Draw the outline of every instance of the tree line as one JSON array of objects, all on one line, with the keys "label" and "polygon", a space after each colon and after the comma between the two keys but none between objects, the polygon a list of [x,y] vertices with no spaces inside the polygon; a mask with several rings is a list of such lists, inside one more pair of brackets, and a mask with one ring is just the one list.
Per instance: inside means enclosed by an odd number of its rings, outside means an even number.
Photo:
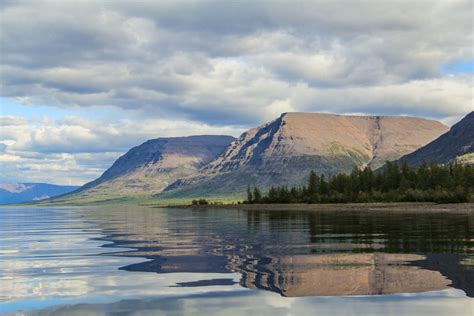
[{"label": "tree line", "polygon": [[425,202],[448,203],[458,203],[474,201],[474,166],[452,163],[444,165],[424,163],[418,167],[410,167],[406,162],[398,163],[388,162],[381,170],[374,171],[367,167],[363,169],[356,168],[349,174],[340,173],[327,178],[323,175],[318,175],[312,170],[310,174],[306,185],[290,187],[284,185],[270,188],[265,194],[257,187],[252,189],[248,185],[246,203],[353,203],[376,202]]}]

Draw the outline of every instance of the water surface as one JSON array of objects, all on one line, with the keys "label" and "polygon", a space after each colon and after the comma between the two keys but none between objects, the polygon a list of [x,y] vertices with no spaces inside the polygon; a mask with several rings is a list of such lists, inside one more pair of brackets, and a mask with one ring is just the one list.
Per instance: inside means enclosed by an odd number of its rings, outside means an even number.
[{"label": "water surface", "polygon": [[247,314],[252,313],[278,315],[296,314],[431,315],[473,315],[474,304],[474,214],[439,212],[402,212],[318,211],[251,211],[220,209],[175,209],[122,206],[88,208],[0,208],[0,313],[24,313],[52,315],[89,314],[127,314],[135,312],[146,314]]}]

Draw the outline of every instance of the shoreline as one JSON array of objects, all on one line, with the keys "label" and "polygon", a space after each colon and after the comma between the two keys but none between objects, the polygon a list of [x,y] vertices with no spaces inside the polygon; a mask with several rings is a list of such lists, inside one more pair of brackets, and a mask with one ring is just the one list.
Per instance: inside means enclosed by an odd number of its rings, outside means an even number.
[{"label": "shoreline", "polygon": [[157,208],[174,208],[197,209],[232,209],[252,211],[336,211],[392,211],[415,212],[447,212],[474,213],[474,203],[439,204],[435,203],[419,202],[409,202],[405,203],[359,203],[337,204],[226,204],[220,205],[216,204],[202,205],[170,205],[166,206],[160,205],[151,206]]},{"label": "shoreline", "polygon": [[202,205],[180,204],[139,203],[108,202],[110,203],[70,204],[12,204],[0,205],[0,207],[72,207],[97,207],[115,205],[126,205],[130,206],[134,205],[143,207],[156,208],[185,209],[206,210],[224,210],[261,211],[265,212],[274,211],[315,212],[408,212],[418,212],[422,213],[433,212],[465,213],[474,214],[474,202],[464,203],[439,204],[432,202],[385,202],[363,203],[342,203],[308,204],[301,203],[289,204],[214,204]]}]

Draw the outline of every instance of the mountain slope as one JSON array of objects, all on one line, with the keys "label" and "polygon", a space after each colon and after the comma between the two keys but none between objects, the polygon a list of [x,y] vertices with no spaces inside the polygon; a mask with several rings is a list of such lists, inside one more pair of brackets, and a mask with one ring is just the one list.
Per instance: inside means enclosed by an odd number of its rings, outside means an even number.
[{"label": "mountain slope", "polygon": [[0,204],[8,204],[26,202],[45,199],[56,196],[71,192],[79,188],[78,186],[65,186],[42,183],[0,183]]},{"label": "mountain slope", "polygon": [[403,156],[400,160],[405,161],[412,165],[419,165],[424,161],[429,162],[446,163],[455,159],[468,163],[474,163],[474,111],[467,115],[447,132],[425,146],[407,155]]},{"label": "mountain slope", "polygon": [[93,202],[128,197],[150,196],[160,192],[168,185],[180,178],[196,174],[199,169],[221,154],[235,138],[228,136],[205,136],[196,136],[153,139],[133,148],[121,157],[97,179],[86,184],[77,191],[60,199],[64,201],[74,201]]},{"label": "mountain slope", "polygon": [[375,169],[388,160],[394,160],[421,147],[448,130],[446,126],[439,122],[425,119],[408,117],[368,116],[349,116],[313,113],[285,113],[273,121],[244,133],[218,158],[205,167],[199,175],[179,180],[165,189],[168,197],[189,196],[210,196],[244,192],[247,184],[256,185],[264,188],[273,185],[299,185],[311,170],[328,175],[341,172],[348,172],[355,166],[369,166]]}]

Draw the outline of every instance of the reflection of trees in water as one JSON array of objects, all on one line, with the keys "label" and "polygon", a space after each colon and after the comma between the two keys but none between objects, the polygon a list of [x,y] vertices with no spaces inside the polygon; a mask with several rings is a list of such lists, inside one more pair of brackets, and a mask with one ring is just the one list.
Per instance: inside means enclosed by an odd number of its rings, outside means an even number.
[{"label": "reflection of trees in water", "polygon": [[404,253],[444,252],[451,253],[474,253],[474,215],[465,214],[427,213],[417,214],[413,212],[409,213],[381,212],[366,213],[345,211],[336,212],[330,211],[327,212],[300,212],[296,215],[288,212],[268,212],[266,217],[269,221],[278,223],[269,226],[273,228],[283,225],[291,226],[291,222],[296,218],[304,220],[309,230],[309,242],[315,244],[329,242],[343,242],[365,245],[369,248],[361,250],[375,250],[383,246],[383,252]]},{"label": "reflection of trees in water", "polygon": [[469,256],[456,254],[439,254],[431,253],[425,255],[425,259],[411,262],[410,265],[418,267],[425,270],[439,271],[444,276],[448,278],[451,282],[451,286],[455,288],[461,289],[470,297],[474,297],[474,265],[466,264],[474,258],[473,256]]},{"label": "reflection of trees in water", "polygon": [[[152,271],[160,273],[185,272],[238,272],[242,274],[241,286],[268,290],[288,296],[369,294],[381,294],[403,292],[418,292],[442,289],[450,285],[464,290],[468,295],[473,296],[473,266],[459,263],[473,253],[474,216],[467,214],[429,213],[370,213],[344,211],[338,212],[284,212],[280,211],[188,210],[167,211],[147,213],[145,226],[139,216],[127,216],[126,235],[110,237],[118,247],[125,244],[138,250],[123,254],[145,257],[153,260],[122,268],[131,271]],[[111,231],[120,232],[120,215],[113,225]]]}]

